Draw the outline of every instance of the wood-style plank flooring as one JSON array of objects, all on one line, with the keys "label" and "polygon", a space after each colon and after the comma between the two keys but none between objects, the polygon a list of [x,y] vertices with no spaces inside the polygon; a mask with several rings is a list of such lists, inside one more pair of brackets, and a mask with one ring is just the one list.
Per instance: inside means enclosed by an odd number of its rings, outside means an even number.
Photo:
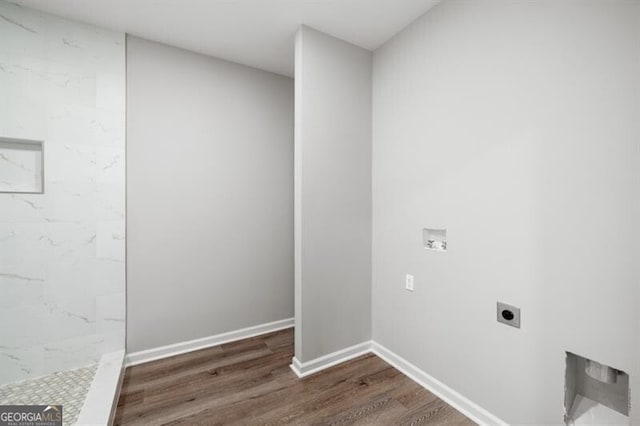
[{"label": "wood-style plank flooring", "polygon": [[293,354],[293,330],[278,332],[127,368],[115,420],[115,425],[225,425],[229,424],[244,425],[281,424],[304,425],[422,425],[427,424],[470,425],[474,423],[376,356],[369,354],[339,365],[303,379],[298,379],[289,367]]}]

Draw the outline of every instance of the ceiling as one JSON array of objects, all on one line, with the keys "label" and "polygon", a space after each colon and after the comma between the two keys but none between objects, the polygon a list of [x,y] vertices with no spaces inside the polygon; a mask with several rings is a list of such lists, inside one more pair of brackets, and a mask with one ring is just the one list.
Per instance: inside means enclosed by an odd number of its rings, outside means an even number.
[{"label": "ceiling", "polygon": [[293,76],[293,40],[295,32],[300,24],[304,24],[367,49],[374,50],[438,2],[440,0],[12,0],[22,5],[71,19],[130,34],[289,76]]}]

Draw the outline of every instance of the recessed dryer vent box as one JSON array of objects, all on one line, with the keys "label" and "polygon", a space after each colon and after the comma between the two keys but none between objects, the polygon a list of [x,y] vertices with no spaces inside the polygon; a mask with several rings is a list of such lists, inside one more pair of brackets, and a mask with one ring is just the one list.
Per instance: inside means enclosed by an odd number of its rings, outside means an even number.
[{"label": "recessed dryer vent box", "polygon": [[442,251],[442,252],[447,251],[447,229],[437,229],[423,228],[423,238],[424,248],[429,250]]},{"label": "recessed dryer vent box", "polygon": [[43,142],[39,141],[5,138],[0,138],[0,193],[31,193],[40,194],[44,192],[43,148]]},{"label": "recessed dryer vent box", "polygon": [[566,357],[565,388],[565,425],[593,424],[612,425],[630,425],[629,414],[630,399],[629,382],[629,375],[621,370],[575,354],[567,352]]}]

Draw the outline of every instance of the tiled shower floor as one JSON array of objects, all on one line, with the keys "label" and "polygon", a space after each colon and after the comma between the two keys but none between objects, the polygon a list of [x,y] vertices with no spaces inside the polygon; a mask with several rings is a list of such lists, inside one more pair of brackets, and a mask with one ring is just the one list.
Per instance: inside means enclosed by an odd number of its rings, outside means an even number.
[{"label": "tiled shower floor", "polygon": [[0,405],[63,405],[63,425],[70,425],[75,424],[96,371],[98,364],[70,371],[59,372],[46,376],[6,385],[0,387]]}]

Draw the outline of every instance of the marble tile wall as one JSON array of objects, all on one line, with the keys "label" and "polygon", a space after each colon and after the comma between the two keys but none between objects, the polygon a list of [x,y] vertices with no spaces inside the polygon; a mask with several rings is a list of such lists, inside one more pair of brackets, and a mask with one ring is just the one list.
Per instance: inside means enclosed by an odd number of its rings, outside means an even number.
[{"label": "marble tile wall", "polygon": [[[36,140],[44,140],[45,194],[0,194],[0,384],[3,384],[96,363],[103,354],[124,349],[125,313],[125,36],[61,19],[0,0],[0,137]],[[8,166],[0,161],[0,168]]]}]

